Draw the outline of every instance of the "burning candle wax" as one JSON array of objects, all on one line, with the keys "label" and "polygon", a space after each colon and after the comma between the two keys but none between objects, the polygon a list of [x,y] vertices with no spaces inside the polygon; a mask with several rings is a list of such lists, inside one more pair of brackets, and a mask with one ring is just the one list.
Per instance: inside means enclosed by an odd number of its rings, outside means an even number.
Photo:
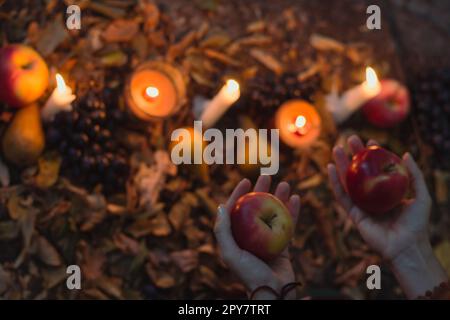
[{"label": "burning candle wax", "polygon": [[125,89],[125,95],[127,103],[133,113],[139,118],[143,120],[148,120],[168,117],[178,110],[182,103],[185,93],[185,86],[182,77],[178,71],[173,67],[164,63],[156,62],[149,62],[137,68],[130,78]]},{"label": "burning candle wax", "polygon": [[340,97],[338,96],[336,92],[332,92],[327,98],[327,105],[328,109],[332,114],[337,123],[341,123],[347,119],[350,115],[371,99],[379,94],[381,90],[381,86],[376,73],[371,67],[366,67],[366,79],[363,83],[348,90]]},{"label": "burning candle wax", "polygon": [[64,80],[62,76],[58,73],[56,76],[56,83],[57,85],[41,111],[41,116],[44,121],[51,121],[57,113],[63,111],[67,112],[72,110],[71,102],[77,97],[72,93],[71,88],[66,85]]},{"label": "burning candle wax", "polygon": [[204,127],[208,128],[212,127],[229,108],[229,107],[239,99],[240,95],[240,87],[238,82],[234,80],[230,79],[226,83],[219,92],[212,100],[208,101],[204,107],[203,112],[200,119],[203,123]]},{"label": "burning candle wax", "polygon": [[321,129],[321,119],[314,107],[305,101],[301,100],[291,100],[284,103],[277,111],[275,117],[275,125],[277,129],[279,129],[281,141],[294,148],[305,148],[309,146],[319,137]]}]

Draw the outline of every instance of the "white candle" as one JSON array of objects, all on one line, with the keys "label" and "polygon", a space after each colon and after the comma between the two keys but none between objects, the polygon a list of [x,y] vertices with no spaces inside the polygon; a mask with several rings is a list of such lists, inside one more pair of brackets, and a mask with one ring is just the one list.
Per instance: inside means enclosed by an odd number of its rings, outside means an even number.
[{"label": "white candle", "polygon": [[72,110],[71,104],[76,97],[72,92],[72,89],[66,85],[62,76],[58,72],[56,75],[56,81],[57,85],[41,111],[41,116],[44,121],[49,121],[53,120],[54,116],[58,113],[62,111],[67,112]]},{"label": "white candle", "polygon": [[335,91],[328,95],[326,99],[328,109],[332,114],[337,123],[341,123],[347,119],[353,113],[368,101],[379,94],[381,90],[381,86],[375,71],[370,67],[366,67],[366,79],[363,83],[348,90],[340,97],[339,97]]},{"label": "white candle", "polygon": [[240,87],[238,82],[234,80],[228,80],[218,93],[212,100],[208,101],[204,107],[203,112],[200,119],[203,123],[203,127],[209,128],[213,126],[222,116],[229,108],[229,107],[239,99],[240,95]]}]

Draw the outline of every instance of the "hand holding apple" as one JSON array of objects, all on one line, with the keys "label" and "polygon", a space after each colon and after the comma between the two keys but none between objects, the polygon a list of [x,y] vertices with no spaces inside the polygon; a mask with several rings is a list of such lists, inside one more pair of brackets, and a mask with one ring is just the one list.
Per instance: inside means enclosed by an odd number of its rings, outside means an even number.
[{"label": "hand holding apple", "polygon": [[[415,192],[415,198],[404,200],[401,210],[394,215],[386,216],[381,219],[368,214],[354,203],[345,190],[349,188],[346,177],[350,162],[342,147],[338,146],[333,149],[333,154],[336,165],[332,164],[327,165],[331,186],[337,200],[346,211],[363,238],[373,249],[379,252],[388,263],[408,298],[414,299],[443,282],[448,281],[448,277],[434,254],[430,243],[427,229],[431,210],[431,199],[423,175],[415,161],[409,153],[403,154],[402,161],[409,172],[413,188]],[[359,137],[351,136],[347,142],[352,154],[360,154],[365,148]],[[367,145],[368,147],[377,145],[376,141],[370,140]]]},{"label": "hand holding apple", "polygon": [[48,85],[49,72],[46,64],[42,57],[32,48],[21,44],[8,45],[0,49],[0,100],[5,102],[10,105],[16,107],[21,107],[33,103],[44,93]]},{"label": "hand holding apple", "polygon": [[[350,165],[350,161],[341,146],[336,146],[333,151],[333,155],[336,165],[332,164],[328,164],[328,169],[331,187],[338,201],[347,212],[364,239],[371,247],[377,251],[385,258],[389,260],[395,259],[397,255],[410,246],[424,240],[428,241],[427,230],[431,206],[431,199],[429,194],[421,171],[409,153],[404,154],[402,160],[403,164],[409,172],[413,188],[415,192],[415,198],[404,200],[400,212],[382,219],[369,214],[353,202],[347,191],[351,187],[347,185],[347,171]],[[357,154],[364,150],[365,147],[358,136],[351,136],[347,142],[352,154]],[[378,144],[371,139],[366,146],[375,146]]]},{"label": "hand holding apple", "polygon": [[[294,275],[287,248],[269,263],[265,262],[251,253],[240,248],[233,237],[232,230],[232,223],[230,215],[238,200],[251,191],[251,184],[248,179],[244,179],[236,187],[225,205],[219,206],[219,210],[214,230],[222,256],[224,261],[232,270],[244,283],[249,290],[252,291],[261,286],[268,286],[279,292],[283,286],[289,283],[295,282],[295,275]],[[282,182],[277,186],[274,196],[285,205],[292,216],[293,226],[295,225],[300,207],[300,198],[296,195],[290,196],[290,187],[286,182]],[[270,176],[260,176],[254,187],[253,191],[257,193],[266,193],[269,191],[271,182]],[[270,292],[262,291],[254,297],[260,299],[274,299],[275,297]],[[294,292],[290,292],[289,298],[295,297]]]}]

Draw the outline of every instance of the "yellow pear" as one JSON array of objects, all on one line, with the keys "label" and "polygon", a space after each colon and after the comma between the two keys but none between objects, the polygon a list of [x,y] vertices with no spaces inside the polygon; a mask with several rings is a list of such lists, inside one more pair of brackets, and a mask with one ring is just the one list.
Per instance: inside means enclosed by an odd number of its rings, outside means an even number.
[{"label": "yellow pear", "polygon": [[18,110],[9,126],[4,134],[2,141],[2,148],[4,156],[9,162],[18,166],[27,166],[35,163],[45,147],[45,140],[40,115],[39,108],[35,103]]}]

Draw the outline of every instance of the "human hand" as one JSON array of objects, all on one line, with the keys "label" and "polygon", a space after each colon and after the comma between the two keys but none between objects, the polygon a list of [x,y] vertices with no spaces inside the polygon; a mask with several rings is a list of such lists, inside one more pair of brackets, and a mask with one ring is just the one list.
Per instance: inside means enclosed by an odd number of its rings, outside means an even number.
[{"label": "human hand", "polygon": [[[333,156],[336,164],[328,164],[328,170],[331,186],[336,198],[340,204],[347,212],[364,240],[384,258],[390,262],[405,292],[410,298],[414,298],[437,285],[446,279],[445,273],[433,253],[428,236],[428,224],[431,208],[431,199],[422,173],[415,161],[409,153],[404,154],[402,159],[410,174],[415,194],[414,198],[404,200],[400,208],[394,212],[392,216],[382,219],[374,218],[356,206],[346,192],[345,181],[346,174],[350,161],[341,146],[336,146],[333,151]],[[359,136],[353,135],[347,141],[350,150],[353,155],[362,150],[364,146]],[[376,141],[370,140],[366,146],[377,145]]]},{"label": "human hand", "polygon": [[[250,292],[261,286],[269,286],[279,293],[282,288],[287,284],[295,282],[295,278],[287,247],[279,257],[269,263],[263,261],[247,251],[240,249],[232,236],[230,218],[230,214],[237,200],[242,196],[251,191],[251,183],[248,179],[244,179],[235,188],[225,205],[220,205],[219,208],[214,231],[222,254],[223,260],[230,268],[241,280]],[[290,196],[290,188],[289,184],[285,182],[281,182],[277,187],[274,195],[284,203],[292,215],[295,227],[300,207],[300,199],[298,195],[294,195]],[[271,181],[270,176],[260,176],[255,184],[253,192],[269,192]],[[271,292],[265,291],[260,291],[255,294],[255,299],[272,299],[276,298]],[[286,298],[295,298],[295,293],[291,291]]]}]

